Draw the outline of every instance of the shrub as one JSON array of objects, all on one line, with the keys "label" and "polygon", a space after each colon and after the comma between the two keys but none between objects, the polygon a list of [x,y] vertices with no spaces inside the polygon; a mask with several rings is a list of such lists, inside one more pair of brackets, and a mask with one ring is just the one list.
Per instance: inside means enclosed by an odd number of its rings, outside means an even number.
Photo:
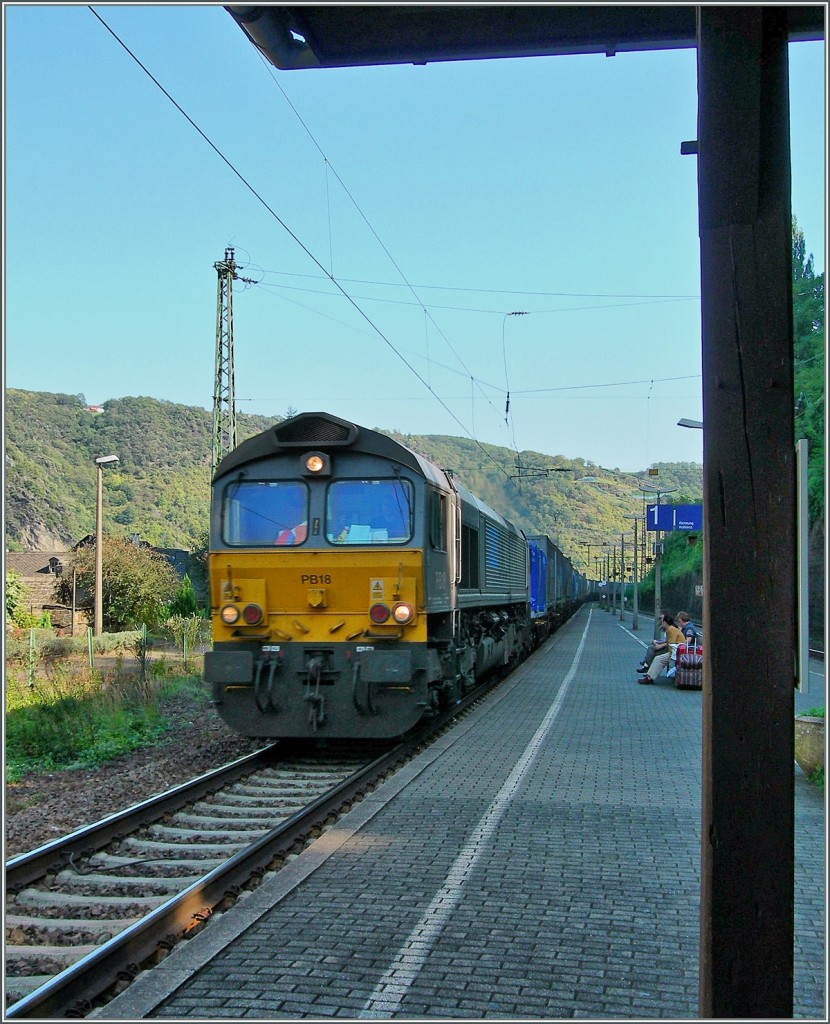
[{"label": "shrub", "polygon": [[19,628],[51,628],[51,619],[48,612],[43,612],[39,617],[29,611],[27,606],[30,599],[30,590],[13,570],[7,570],[5,576],[5,612],[7,625]]},{"label": "shrub", "polygon": [[[102,562],[103,628],[110,633],[137,627],[143,622],[152,627],[160,622],[176,592],[177,584],[176,575],[171,565],[160,555],[145,548],[138,548],[128,541],[104,537],[102,549]],[[58,598],[67,605],[71,600],[71,577],[74,569],[77,587],[89,594],[94,593],[95,579],[95,549],[92,545],[80,549],[74,553],[57,585]]]},{"label": "shrub", "polygon": [[191,581],[189,575],[185,574],[182,579],[178,590],[176,593],[170,606],[170,612],[172,616],[189,617],[198,614],[198,605],[194,589]]},{"label": "shrub", "polygon": [[[71,637],[56,637],[50,629],[34,629],[35,657],[53,660],[67,658],[73,654],[83,654],[87,652],[88,642],[86,635]],[[140,634],[137,630],[106,634],[93,638],[93,654],[105,654],[113,651],[128,650]],[[6,639],[6,659],[8,663],[24,663],[28,660],[30,646],[29,629],[17,631]]]},{"label": "shrub", "polygon": [[188,655],[192,654],[201,634],[201,630],[204,620],[196,615],[185,617],[178,615],[169,618],[165,624],[179,650],[181,651],[185,669],[187,671]]}]

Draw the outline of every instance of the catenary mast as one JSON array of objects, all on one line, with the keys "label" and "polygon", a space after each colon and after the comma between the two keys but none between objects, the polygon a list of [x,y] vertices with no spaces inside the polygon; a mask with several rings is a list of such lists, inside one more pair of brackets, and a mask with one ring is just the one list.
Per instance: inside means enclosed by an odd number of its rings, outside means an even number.
[{"label": "catenary mast", "polygon": [[238,276],[233,247],[227,247],[223,259],[213,264],[218,274],[215,361],[215,377],[213,397],[213,411],[211,477],[214,473],[221,459],[237,446],[237,438],[234,381],[233,337],[233,282],[238,279],[250,284],[257,282]]}]

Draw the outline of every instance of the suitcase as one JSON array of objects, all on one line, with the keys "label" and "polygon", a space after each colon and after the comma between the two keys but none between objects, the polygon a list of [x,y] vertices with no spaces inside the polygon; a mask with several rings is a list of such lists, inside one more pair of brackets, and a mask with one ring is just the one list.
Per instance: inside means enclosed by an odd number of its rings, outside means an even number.
[{"label": "suitcase", "polygon": [[677,648],[677,664],[675,676],[675,687],[685,689],[702,689],[702,671],[703,657],[702,646],[682,644]]}]

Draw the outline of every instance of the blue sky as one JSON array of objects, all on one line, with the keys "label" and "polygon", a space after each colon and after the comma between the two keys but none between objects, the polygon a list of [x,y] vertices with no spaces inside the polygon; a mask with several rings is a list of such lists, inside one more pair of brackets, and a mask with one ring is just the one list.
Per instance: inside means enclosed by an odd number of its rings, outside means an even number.
[{"label": "blue sky", "polygon": [[[507,447],[584,458],[609,468],[642,469],[656,461],[701,461],[701,433],[676,427],[678,417],[701,418],[696,159],[680,155],[680,142],[697,137],[694,50],[285,72],[269,68],[221,6],[100,6],[95,9],[236,170],[236,174],[85,6],[4,5],[5,20],[5,366],[7,387],[85,395],[91,405],[133,394],[211,408],[214,371],[217,262],[232,245],[242,274],[259,282],[234,291],[235,388],[240,412],[328,411],[368,426],[464,436]],[[793,208],[820,271],[825,265],[824,46],[805,42],[791,46]]]}]

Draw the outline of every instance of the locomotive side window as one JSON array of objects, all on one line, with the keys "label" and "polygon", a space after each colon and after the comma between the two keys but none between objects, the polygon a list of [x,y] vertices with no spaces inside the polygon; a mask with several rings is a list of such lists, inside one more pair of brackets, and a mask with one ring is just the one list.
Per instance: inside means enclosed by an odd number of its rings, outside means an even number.
[{"label": "locomotive side window", "polygon": [[461,560],[462,568],[460,584],[461,589],[476,589],[480,586],[479,567],[479,531],[462,523],[462,543]]},{"label": "locomotive side window", "polygon": [[431,545],[436,551],[447,551],[447,496],[434,490],[431,495],[430,536]]},{"label": "locomotive side window", "polygon": [[408,542],[412,535],[413,499],[411,482],[400,479],[365,479],[336,481],[329,486],[327,494],[326,525],[326,538],[330,543],[341,544],[372,545],[400,544]]},{"label": "locomotive side window", "polygon": [[308,489],[303,482],[257,481],[243,481],[229,484],[226,488],[223,499],[222,534],[224,543],[230,546],[292,546],[300,544],[306,539],[308,518]]}]

